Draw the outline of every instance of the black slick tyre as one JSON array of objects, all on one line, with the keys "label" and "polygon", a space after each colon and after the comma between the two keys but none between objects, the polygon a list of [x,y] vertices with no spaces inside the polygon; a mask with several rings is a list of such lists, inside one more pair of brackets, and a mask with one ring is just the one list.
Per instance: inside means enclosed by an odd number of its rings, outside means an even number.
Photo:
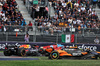
[{"label": "black slick tyre", "polygon": [[11,56],[11,50],[4,50],[4,55],[7,56]]},{"label": "black slick tyre", "polygon": [[26,49],[22,49],[21,52],[20,56],[21,55],[22,56],[26,56]]},{"label": "black slick tyre", "polygon": [[59,53],[56,51],[52,51],[50,54],[49,58],[53,60],[59,59]]}]

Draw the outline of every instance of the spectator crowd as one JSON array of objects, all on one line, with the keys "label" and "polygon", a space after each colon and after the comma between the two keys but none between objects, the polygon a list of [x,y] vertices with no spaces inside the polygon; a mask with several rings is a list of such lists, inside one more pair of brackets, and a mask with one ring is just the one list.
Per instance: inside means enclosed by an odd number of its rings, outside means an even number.
[{"label": "spectator crowd", "polygon": [[[14,0],[0,0],[0,8],[1,6],[0,15],[0,31],[10,31],[10,32],[14,31],[14,29],[12,25],[17,26],[26,26],[27,25],[24,18],[23,17],[21,13],[18,8],[17,2]],[[24,30],[24,28],[21,28],[22,27],[19,28],[17,29],[21,29],[20,28],[22,29],[20,30]],[[6,27],[7,26],[9,27]],[[16,27],[15,26],[15,28],[16,28]]]},{"label": "spectator crowd", "polygon": [[[44,10],[45,12],[43,16],[42,11],[40,14],[39,11],[40,7],[38,5],[32,8],[33,11],[36,10],[36,14],[35,12],[36,17],[35,22],[37,22],[37,25],[40,32],[44,32],[45,34],[49,34],[53,35],[55,31],[56,32],[58,33],[74,31],[75,32],[82,33],[82,29],[84,28],[85,29],[90,28],[99,29],[100,27],[100,21],[97,15],[97,14],[91,5],[100,5],[100,0],[48,0],[51,8],[52,7],[53,7],[55,11],[54,16],[55,17],[49,18],[48,18],[46,14],[48,14],[46,13],[50,11],[49,10],[47,6],[46,6]],[[17,29],[23,30],[25,29],[21,26],[25,26],[27,25],[25,21],[25,20],[22,15],[18,8],[18,6],[15,0],[0,0],[0,9],[1,7],[0,14],[0,31],[12,31],[10,32],[14,31],[14,27],[13,29],[12,25],[16,26],[20,26],[22,27]],[[31,27],[27,29],[29,30],[29,29],[33,30],[32,28],[32,24],[33,23],[29,22],[28,26],[29,26]],[[35,13],[32,13],[32,17],[34,17],[33,14]],[[42,15],[41,17],[38,15]],[[8,27],[5,26],[10,26]],[[88,31],[90,31],[89,29]]]},{"label": "spectator crowd", "polygon": [[98,5],[96,4],[100,2],[99,0],[98,1],[96,0],[49,0],[49,3],[51,7],[54,7],[55,13],[53,18],[49,18],[47,17],[43,18],[41,15],[41,17],[37,17],[35,20],[35,22],[37,22],[38,29],[41,31],[46,32],[44,33],[49,34],[49,32],[52,36],[54,32],[59,32],[57,33],[66,32],[70,32],[71,28],[74,32],[75,29],[75,32],[82,33],[82,29],[85,28],[83,29],[92,28],[96,29],[100,28],[100,21],[97,15],[97,14],[93,8],[92,5]]}]

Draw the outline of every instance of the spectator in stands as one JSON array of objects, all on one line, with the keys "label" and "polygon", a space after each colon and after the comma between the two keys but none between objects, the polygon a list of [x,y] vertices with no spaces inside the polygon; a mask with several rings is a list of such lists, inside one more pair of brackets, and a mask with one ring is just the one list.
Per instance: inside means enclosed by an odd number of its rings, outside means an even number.
[{"label": "spectator in stands", "polygon": [[[81,34],[82,30],[82,29],[91,28],[96,28],[100,27],[100,25],[97,25],[97,24],[99,21],[98,17],[95,11],[91,8],[90,4],[92,3],[87,0],[77,0],[79,1],[75,0],[49,0],[52,5],[54,8],[55,12],[54,17],[49,19],[49,20],[46,21],[46,18],[42,17],[44,18],[39,18],[35,20],[38,22],[38,27],[42,29],[43,27],[43,29],[45,28],[49,28],[47,32],[52,33],[53,36],[54,32],[62,32],[62,29],[60,28],[64,27],[63,31],[64,30],[65,31],[66,29],[66,32],[69,32],[69,30],[72,26],[72,28],[76,28],[77,31],[79,31],[77,32]],[[44,30],[45,32],[47,31],[45,30]],[[86,8],[85,6],[86,4]]]},{"label": "spectator in stands", "polygon": [[21,26],[26,26],[26,24],[25,19],[21,19]]},{"label": "spectator in stands", "polygon": [[0,7],[3,5],[1,0],[0,3]]},{"label": "spectator in stands", "polygon": [[[2,10],[0,16],[1,14],[3,24],[7,23],[5,24],[9,25],[10,22],[12,26],[13,25],[18,25],[19,21],[21,22],[21,19],[23,19],[22,15],[16,6],[17,6],[17,4],[15,0],[9,0],[5,1],[1,1],[1,2],[3,5],[2,6]],[[22,24],[23,24],[23,23],[22,22]]]},{"label": "spectator in stands", "polygon": [[27,33],[24,38],[25,40],[25,42],[29,42],[29,34]]},{"label": "spectator in stands", "polygon": [[33,31],[32,24],[30,20],[28,26],[28,32],[30,28],[32,32]]},{"label": "spectator in stands", "polygon": [[44,12],[44,17],[48,17],[48,14],[49,10],[47,6],[46,5]]},{"label": "spectator in stands", "polygon": [[4,30],[4,32],[6,32],[8,28],[7,29],[7,24],[4,24],[3,28]]},{"label": "spectator in stands", "polygon": [[36,9],[35,15],[36,13],[36,19],[40,14],[39,15],[40,8],[38,4],[35,9]]},{"label": "spectator in stands", "polygon": [[10,26],[9,24],[7,31],[9,32],[13,32],[14,30],[13,31],[13,27],[10,22]]},{"label": "spectator in stands", "polygon": [[32,8],[31,16],[34,20],[35,17],[35,12],[36,10],[34,4]]},{"label": "spectator in stands", "polygon": [[0,32],[4,31],[3,30],[3,25],[0,21]]},{"label": "spectator in stands", "polygon": [[94,43],[99,44],[99,40],[97,36],[96,37],[94,40]]}]

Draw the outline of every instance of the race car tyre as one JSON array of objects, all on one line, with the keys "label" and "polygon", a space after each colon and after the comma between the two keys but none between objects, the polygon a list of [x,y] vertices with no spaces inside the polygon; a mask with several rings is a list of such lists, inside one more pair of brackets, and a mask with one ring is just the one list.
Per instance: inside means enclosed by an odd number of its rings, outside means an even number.
[{"label": "race car tyre", "polygon": [[25,48],[18,48],[17,54],[20,56],[21,56],[21,50]]},{"label": "race car tyre", "polygon": [[26,56],[26,49],[22,49],[21,52],[21,56]]},{"label": "race car tyre", "polygon": [[59,53],[56,51],[52,51],[50,54],[49,58],[53,59],[51,60],[59,59]]},{"label": "race car tyre", "polygon": [[4,53],[5,56],[11,56],[12,55],[11,50],[5,50]]}]

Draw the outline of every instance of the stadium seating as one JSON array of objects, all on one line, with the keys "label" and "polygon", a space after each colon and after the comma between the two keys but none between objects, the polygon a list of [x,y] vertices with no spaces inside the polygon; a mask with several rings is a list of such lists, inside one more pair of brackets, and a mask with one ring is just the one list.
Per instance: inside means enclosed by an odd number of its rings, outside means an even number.
[{"label": "stadium seating", "polygon": [[[0,31],[6,31],[10,32],[8,31],[12,32],[17,30],[18,31],[26,31],[23,29],[25,28],[20,26],[26,26],[27,25],[24,18],[23,17],[18,8],[17,2],[14,0],[0,0],[0,5],[2,8],[2,10],[0,12]],[[16,26],[17,26],[17,27],[16,28]],[[19,26],[21,27],[18,27]],[[10,29],[10,30],[9,31],[9,29]]]},{"label": "stadium seating", "polygon": [[[83,29],[92,28],[94,28],[90,31],[96,32],[95,31],[97,29],[100,28],[100,26],[99,21],[100,21],[97,14],[93,8],[91,7],[92,5],[93,3],[94,5],[93,1],[81,0],[58,0],[60,1],[56,0],[49,0],[50,3],[52,7],[54,7],[55,12],[55,16],[51,18],[48,19],[48,17],[43,18],[41,17],[39,18],[38,16],[35,21],[36,22],[38,22],[38,27],[39,29],[43,29],[43,32],[50,31],[48,32],[53,34],[56,30],[59,34],[59,31],[61,34],[64,30],[66,33],[68,29],[70,32],[71,27],[72,29],[75,28],[75,32],[79,33],[81,34],[83,30]],[[77,28],[81,27],[80,28],[80,29]],[[84,31],[88,32],[85,30],[84,30]],[[94,29],[95,29],[95,30],[92,30]],[[97,32],[99,33],[100,33],[100,32]]]}]

